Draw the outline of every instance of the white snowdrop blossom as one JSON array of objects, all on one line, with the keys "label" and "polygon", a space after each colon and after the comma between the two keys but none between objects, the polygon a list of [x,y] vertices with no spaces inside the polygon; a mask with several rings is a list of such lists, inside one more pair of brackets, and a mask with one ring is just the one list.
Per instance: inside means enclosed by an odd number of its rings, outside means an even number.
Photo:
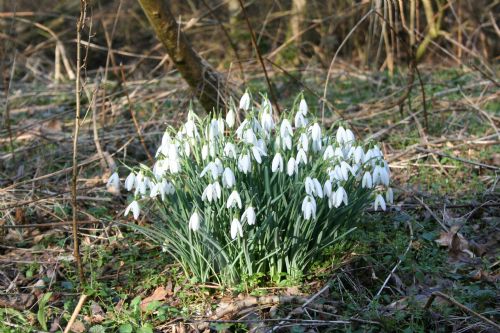
[{"label": "white snowdrop blossom", "polygon": [[237,218],[233,218],[232,222],[231,223],[230,231],[231,237],[233,240],[237,238],[238,234],[240,236],[238,237],[243,237],[243,231],[242,226],[240,222]]},{"label": "white snowdrop blossom", "polygon": [[226,117],[225,119],[227,124],[229,128],[233,128],[235,124],[236,119],[236,115],[233,109],[231,108],[230,108],[226,115]]},{"label": "white snowdrop blossom", "polygon": [[272,164],[271,169],[273,173],[278,172],[276,171],[283,172],[284,168],[284,161],[282,156],[279,152],[277,153],[276,153],[272,161]]},{"label": "white snowdrop blossom", "polygon": [[239,108],[245,110],[243,111],[248,111],[248,110],[250,107],[251,100],[250,99],[250,95],[247,93],[249,92],[245,92],[243,96],[241,98],[239,104]]},{"label": "white snowdrop blossom", "polygon": [[374,210],[377,211],[379,206],[380,206],[383,211],[387,210],[386,209],[386,203],[382,195],[381,194],[377,194],[374,203]]},{"label": "white snowdrop blossom", "polygon": [[242,207],[242,202],[239,194],[235,189],[230,195],[227,200],[226,208],[232,208],[235,206],[237,206],[240,210]]},{"label": "white snowdrop blossom", "polygon": [[233,143],[229,142],[225,144],[224,151],[224,156],[227,157],[235,159],[237,155],[236,147]]},{"label": "white snowdrop blossom", "polygon": [[369,171],[366,171],[363,176],[362,181],[362,188],[372,188],[373,186],[372,176],[371,175]]},{"label": "white snowdrop blossom", "polygon": [[135,200],[128,205],[124,213],[124,216],[126,216],[130,213],[128,212],[132,212],[134,219],[137,220],[139,216],[140,212],[140,208],[138,202]]},{"label": "white snowdrop blossom", "polygon": [[308,195],[304,199],[302,203],[302,207],[303,217],[305,220],[316,219],[316,213],[317,205],[315,200],[313,197]]},{"label": "white snowdrop blossom", "polygon": [[243,172],[244,174],[248,174],[251,170],[251,161],[250,156],[247,152],[247,154],[243,154],[239,156],[238,161],[238,167],[239,171]]},{"label": "white snowdrop blossom", "polygon": [[134,172],[131,172],[127,177],[125,180],[125,184],[124,184],[127,191],[131,191],[133,189],[135,181],[135,178],[136,176]]},{"label": "white snowdrop blossom", "polygon": [[117,172],[114,172],[109,178],[106,185],[107,185],[108,190],[118,192],[120,188],[120,181],[119,176]]},{"label": "white snowdrop blossom", "polygon": [[199,230],[200,226],[200,217],[197,211],[195,211],[191,216],[189,220],[189,229],[195,232]]},{"label": "white snowdrop blossom", "polygon": [[306,116],[308,112],[308,106],[305,100],[305,99],[302,98],[299,104],[299,110],[298,112],[302,114],[304,116]]},{"label": "white snowdrop blossom", "polygon": [[[264,93],[260,105],[252,99],[250,92],[246,91],[237,105],[231,100],[229,110],[216,110],[210,115],[201,117],[189,109],[185,122],[176,128],[169,127],[162,135],[153,163],[130,166],[123,184],[133,197],[124,211],[126,216],[131,215],[138,221],[143,204],[152,215],[151,222],[145,225],[127,224],[146,236],[175,258],[188,275],[192,275],[202,282],[213,282],[230,286],[240,283],[244,277],[262,273],[275,276],[303,276],[325,247],[335,242],[340,234],[352,230],[364,209],[371,206],[376,210],[384,210],[395,200],[391,185],[391,171],[377,142],[362,142],[345,123],[325,129],[310,109],[302,95],[295,99],[290,111],[277,114]],[[120,177],[114,172],[105,184],[109,187],[120,186]]]},{"label": "white snowdrop blossom", "polygon": [[224,170],[222,177],[222,183],[225,188],[232,188],[236,183],[236,181],[235,176],[233,172],[230,168],[226,167]]},{"label": "white snowdrop blossom", "polygon": [[247,221],[248,225],[254,225],[256,222],[256,214],[254,208],[251,206],[250,206],[246,208],[246,209],[243,213],[241,218],[241,222]]},{"label": "white snowdrop blossom", "polygon": [[301,164],[307,165],[307,155],[304,149],[300,148],[297,154],[296,161],[298,167]]},{"label": "white snowdrop blossom", "polygon": [[298,170],[295,158],[291,157],[287,163],[287,172],[288,176],[293,176],[293,174],[298,172]]},{"label": "white snowdrop blossom", "polygon": [[386,202],[390,204],[393,204],[394,200],[394,196],[392,188],[389,187],[386,192]]}]

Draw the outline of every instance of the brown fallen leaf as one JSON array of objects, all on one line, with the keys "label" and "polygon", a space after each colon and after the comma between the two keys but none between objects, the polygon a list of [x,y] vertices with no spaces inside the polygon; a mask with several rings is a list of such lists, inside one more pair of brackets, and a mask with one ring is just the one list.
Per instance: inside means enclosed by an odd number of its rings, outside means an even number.
[{"label": "brown fallen leaf", "polygon": [[86,329],[84,323],[78,320],[74,320],[76,321],[71,325],[70,331],[76,333],[81,333],[86,332]]},{"label": "brown fallen leaf", "polygon": [[473,258],[474,256],[469,247],[469,243],[462,234],[459,233],[460,225],[453,225],[448,232],[444,231],[440,232],[440,237],[435,242],[441,246],[449,248],[450,253],[453,257],[457,257],[461,255],[465,254]]},{"label": "brown fallen leaf", "polygon": [[92,302],[90,307],[91,311],[91,315],[92,313],[90,320],[93,323],[100,323],[104,320],[106,315],[104,311],[101,306],[97,303],[93,301]]},{"label": "brown fallen leaf", "polygon": [[154,301],[161,301],[165,300],[167,296],[171,295],[168,290],[164,287],[160,285],[153,293],[153,294],[143,300],[142,301],[140,305],[142,311],[146,311],[149,304]]}]

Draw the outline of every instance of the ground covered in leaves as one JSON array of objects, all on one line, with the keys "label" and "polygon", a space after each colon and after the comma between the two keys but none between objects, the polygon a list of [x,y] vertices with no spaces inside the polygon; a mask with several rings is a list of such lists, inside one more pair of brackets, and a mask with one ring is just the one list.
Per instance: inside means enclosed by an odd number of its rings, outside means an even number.
[{"label": "ground covered in leaves", "polygon": [[[112,167],[148,161],[131,118],[131,111],[138,118],[142,135],[151,152],[157,145],[165,126],[185,117],[189,100],[181,83],[173,79],[127,82],[128,99],[119,83],[109,82],[107,86],[95,87],[89,81],[86,90],[104,89],[108,92],[89,104],[80,140],[79,216],[86,284],[81,290],[72,254],[70,188],[72,115],[74,103],[71,84],[13,83],[9,100],[12,128],[1,131],[0,196],[1,239],[0,245],[0,332],[56,332],[64,330],[82,294],[87,296],[71,330],[75,332],[181,332],[199,329],[265,332],[273,330],[298,332],[314,330],[362,332],[370,331],[407,332],[495,332],[499,323],[500,233],[500,200],[498,182],[500,151],[498,126],[500,119],[499,89],[479,73],[447,68],[421,69],[424,93],[416,83],[404,103],[393,104],[406,88],[407,74],[401,73],[392,78],[368,72],[357,71],[340,63],[346,68],[333,71],[328,98],[335,106],[335,112],[328,111],[323,117],[326,125],[342,117],[350,123],[362,137],[380,140],[393,172],[396,202],[387,213],[367,211],[357,229],[346,241],[331,248],[300,282],[284,278],[280,283],[272,283],[263,276],[252,276],[233,289],[224,289],[212,284],[203,285],[186,277],[173,259],[121,224],[131,222],[122,217],[127,194],[106,192],[105,183]],[[272,80],[284,83],[279,94],[285,101],[302,89],[313,111],[322,118],[315,91],[322,91],[322,78],[302,72],[301,83],[276,73]],[[261,79],[255,79],[248,86],[254,91],[264,90]],[[149,223],[147,216],[139,223]]]}]

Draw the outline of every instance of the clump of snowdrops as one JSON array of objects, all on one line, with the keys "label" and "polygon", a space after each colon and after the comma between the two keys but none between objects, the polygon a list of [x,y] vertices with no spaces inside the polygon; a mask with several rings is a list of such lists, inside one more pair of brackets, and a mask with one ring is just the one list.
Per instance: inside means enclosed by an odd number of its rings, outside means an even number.
[{"label": "clump of snowdrops", "polygon": [[[125,188],[133,193],[133,200],[125,210],[125,215],[131,214],[138,219],[144,206],[149,208],[153,222],[146,226],[134,227],[159,245],[182,265],[186,273],[202,282],[211,281],[226,285],[231,285],[255,274],[264,274],[275,281],[287,276],[299,279],[324,250],[353,230],[364,208],[373,203],[375,209],[386,209],[386,202],[392,202],[393,195],[389,185],[390,171],[381,151],[375,143],[364,143],[356,140],[352,131],[341,124],[327,131],[315,120],[310,118],[307,104],[302,95],[297,96],[291,111],[277,115],[268,99],[263,95],[258,107],[247,91],[241,98],[238,108],[233,104],[225,116],[210,115],[201,119],[190,111],[184,124],[177,131],[171,127],[166,130],[156,154],[156,161],[151,168],[143,165],[132,168],[125,180]],[[113,174],[109,181],[111,185],[119,185],[118,174]]]}]

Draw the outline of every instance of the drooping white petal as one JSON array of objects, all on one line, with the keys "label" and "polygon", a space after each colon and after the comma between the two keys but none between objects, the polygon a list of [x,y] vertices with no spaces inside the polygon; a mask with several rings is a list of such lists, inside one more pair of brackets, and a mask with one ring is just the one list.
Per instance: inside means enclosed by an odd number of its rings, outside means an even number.
[{"label": "drooping white petal", "polygon": [[235,185],[236,181],[235,176],[233,172],[230,168],[226,167],[224,170],[222,177],[222,182],[224,187],[227,188],[231,188]]},{"label": "drooping white petal", "polygon": [[254,209],[252,206],[248,206],[242,215],[241,220],[243,222],[246,220],[249,225],[254,225],[256,221],[256,214]]},{"label": "drooping white petal", "polygon": [[136,177],[134,172],[131,172],[127,177],[125,181],[125,189],[126,187],[127,191],[131,191],[133,189],[135,181],[135,177]]},{"label": "drooping white petal", "polygon": [[239,108],[245,110],[243,111],[248,111],[248,110],[250,107],[250,95],[247,93],[249,92],[245,92],[243,96],[241,98],[239,104]]},{"label": "drooping white petal", "polygon": [[283,158],[279,152],[277,152],[272,161],[272,167],[271,169],[273,173],[277,171],[282,172],[283,172],[284,167],[284,163]]},{"label": "drooping white petal", "polygon": [[199,230],[200,226],[200,217],[197,211],[195,211],[191,216],[189,220],[189,229],[190,229],[195,232]]},{"label": "drooping white petal", "polygon": [[296,169],[296,162],[295,158],[291,157],[287,163],[287,172],[288,176],[292,176],[295,173]]},{"label": "drooping white petal", "polygon": [[235,123],[235,118],[236,118],[234,110],[231,108],[230,108],[226,115],[226,117],[225,119],[227,124],[229,128],[233,128],[233,127]]},{"label": "drooping white petal", "polygon": [[362,188],[372,188],[373,186],[372,177],[369,171],[366,171],[363,176],[362,181]]},{"label": "drooping white petal", "polygon": [[377,211],[378,209],[379,204],[380,206],[385,212],[386,208],[386,204],[384,199],[382,195],[378,193],[375,199],[374,206],[374,210]]},{"label": "drooping white petal", "polygon": [[304,98],[302,98],[299,105],[299,112],[304,116],[306,116],[308,111],[308,106]]},{"label": "drooping white petal", "polygon": [[135,220],[137,220],[139,216],[140,212],[140,208],[138,202],[135,200],[128,205],[125,211],[124,216],[127,216],[129,213],[131,211]]},{"label": "drooping white petal", "polygon": [[296,161],[297,165],[303,164],[306,165],[307,163],[307,155],[305,151],[301,148],[298,152],[297,154]]},{"label": "drooping white petal", "polygon": [[392,188],[388,188],[386,192],[386,202],[390,204],[393,204],[394,200],[394,196]]},{"label": "drooping white petal", "polygon": [[251,149],[254,157],[258,164],[261,164],[262,162],[261,154],[259,149],[255,146],[254,145]]},{"label": "drooping white petal", "polygon": [[323,190],[321,185],[317,178],[315,178],[312,180],[315,188],[315,195],[320,198],[323,198]]},{"label": "drooping white petal", "polygon": [[228,209],[233,207],[236,206],[240,209],[242,208],[242,204],[241,199],[239,194],[235,189],[230,195],[227,200],[226,208],[228,208]]},{"label": "drooping white petal", "polygon": [[242,227],[240,222],[237,218],[233,218],[232,222],[231,223],[230,233],[233,240],[239,235],[239,237],[243,237],[243,232]]},{"label": "drooping white petal", "polygon": [[230,142],[229,142],[225,144],[224,151],[224,156],[231,158],[236,158],[237,154],[236,148],[234,144]]},{"label": "drooping white petal", "polygon": [[238,169],[245,174],[247,174],[250,172],[251,168],[251,161],[250,156],[247,152],[247,154],[241,154],[238,159]]},{"label": "drooping white petal", "polygon": [[115,192],[119,192],[120,186],[120,180],[117,172],[114,172],[109,178],[107,182],[107,189],[110,191]]}]

